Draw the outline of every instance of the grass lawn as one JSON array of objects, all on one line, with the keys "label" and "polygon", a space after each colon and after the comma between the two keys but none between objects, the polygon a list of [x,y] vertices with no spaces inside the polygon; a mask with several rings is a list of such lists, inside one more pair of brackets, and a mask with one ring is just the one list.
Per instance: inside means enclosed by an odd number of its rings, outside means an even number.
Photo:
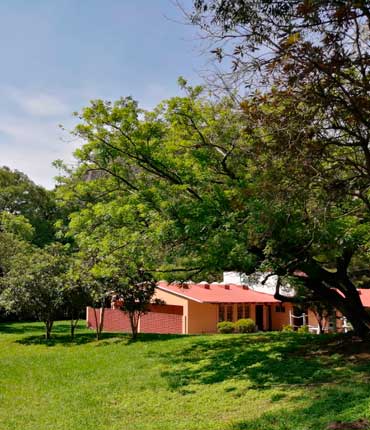
[{"label": "grass lawn", "polygon": [[282,430],[325,429],[333,420],[349,421],[370,417],[370,355],[362,343],[356,342],[344,346],[341,338],[289,333],[238,335],[191,336],[142,335],[134,344],[124,335],[106,334],[100,342],[94,341],[94,333],[82,328],[78,331],[75,342],[70,342],[68,335],[68,323],[56,323],[52,341],[46,342],[42,339],[42,325],[35,323],[0,324],[0,430],[7,430],[181,430]]}]

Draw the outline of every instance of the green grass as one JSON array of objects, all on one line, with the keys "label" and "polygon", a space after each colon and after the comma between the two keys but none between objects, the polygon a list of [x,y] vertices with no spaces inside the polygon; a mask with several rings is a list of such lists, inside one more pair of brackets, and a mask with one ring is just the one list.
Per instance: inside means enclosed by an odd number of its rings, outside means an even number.
[{"label": "green grass", "polygon": [[200,336],[141,335],[137,342],[132,342],[124,335],[106,334],[100,342],[94,341],[94,333],[84,329],[79,330],[75,341],[71,342],[68,336],[68,323],[58,323],[55,327],[53,339],[47,342],[42,339],[42,325],[35,323],[1,324],[0,329],[0,430],[144,430],[149,429],[160,430],[290,430],[325,429],[330,422],[338,420],[347,421],[370,417],[370,356],[367,345],[357,342],[343,344],[342,338],[284,333]]}]

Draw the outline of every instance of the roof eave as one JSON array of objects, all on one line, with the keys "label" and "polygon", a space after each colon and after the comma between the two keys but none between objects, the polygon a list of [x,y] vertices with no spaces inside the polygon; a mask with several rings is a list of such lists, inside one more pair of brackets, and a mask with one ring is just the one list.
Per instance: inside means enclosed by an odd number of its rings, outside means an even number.
[{"label": "roof eave", "polygon": [[199,303],[208,303],[201,300],[197,299],[194,298],[174,291],[170,289],[168,289],[162,286],[157,285],[156,288],[157,288],[165,292],[170,293],[182,298],[193,301]]}]

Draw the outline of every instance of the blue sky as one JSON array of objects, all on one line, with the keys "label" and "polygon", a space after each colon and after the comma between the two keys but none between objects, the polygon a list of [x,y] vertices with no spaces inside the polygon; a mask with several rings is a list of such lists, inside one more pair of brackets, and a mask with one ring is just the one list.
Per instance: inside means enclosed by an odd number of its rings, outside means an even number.
[{"label": "blue sky", "polygon": [[[72,112],[79,110],[92,99],[99,98],[112,100],[122,96],[132,95],[144,108],[151,108],[163,99],[180,93],[176,80],[181,74],[192,83],[200,83],[199,72],[207,61],[201,54],[200,45],[195,28],[182,24],[183,18],[180,11],[171,0],[0,0],[0,53],[1,57],[0,78],[0,164],[23,171],[39,184],[52,188],[53,178],[57,173],[51,165],[53,160],[60,159],[72,162],[72,153],[77,144],[68,134],[62,132],[58,125],[62,124],[71,129],[74,123]],[[184,5],[191,7],[191,0],[182,0]]]}]

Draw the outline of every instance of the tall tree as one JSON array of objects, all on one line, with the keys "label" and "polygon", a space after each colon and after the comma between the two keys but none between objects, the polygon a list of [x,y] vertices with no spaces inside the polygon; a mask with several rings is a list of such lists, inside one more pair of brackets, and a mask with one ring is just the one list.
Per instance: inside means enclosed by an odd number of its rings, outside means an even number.
[{"label": "tall tree", "polygon": [[[96,101],[81,113],[82,123],[76,128],[76,134],[87,142],[75,153],[80,163],[78,169],[65,179],[65,185],[59,188],[66,198],[78,201],[83,208],[71,217],[71,229],[83,227],[77,239],[89,245],[85,248],[99,253],[106,248],[104,260],[108,263],[115,250],[128,252],[127,261],[138,254],[142,260],[133,267],[165,271],[181,267],[202,271],[210,277],[225,269],[249,272],[259,267],[272,269],[281,276],[290,275],[315,293],[313,298],[324,298],[347,316],[359,334],[368,333],[369,317],[362,306],[349,269],[354,260],[359,267],[367,263],[369,244],[368,212],[362,200],[347,193],[338,193],[332,185],[336,175],[347,175],[352,170],[337,169],[334,159],[320,157],[310,149],[314,147],[311,119],[317,113],[312,106],[289,97],[280,89],[250,99],[239,108],[228,98],[216,101],[205,98],[199,88],[190,88],[182,81],[189,96],[167,100],[151,112],[141,111],[132,99],[122,99],[113,104]],[[139,251],[147,243],[153,243],[149,250],[160,251],[160,256]],[[280,113],[291,110],[294,114],[290,120]],[[153,263],[145,266],[151,255]],[[299,138],[303,144],[300,148],[297,143]]]},{"label": "tall tree", "polygon": [[[369,329],[369,322],[361,305],[355,286],[359,274],[368,274],[368,224],[370,208],[370,129],[369,125],[370,9],[367,1],[291,1],[287,2],[195,0],[188,18],[201,28],[214,46],[212,50],[218,60],[233,65],[223,77],[230,85],[238,83],[245,87],[249,96],[242,104],[252,130],[257,125],[254,136],[268,155],[278,158],[286,173],[301,172],[304,165],[305,188],[294,186],[295,190],[307,196],[307,216],[312,234],[306,244],[297,242],[296,257],[292,258],[291,269],[297,261],[306,271],[305,283],[324,299],[329,298],[347,314],[361,314],[364,324],[357,326],[356,331],[366,333]],[[326,244],[320,243],[321,251],[315,244],[315,232],[324,219],[331,234],[322,235]],[[285,178],[277,177],[281,190],[285,190],[287,198],[294,197]],[[343,294],[350,309],[343,310]]]}]

